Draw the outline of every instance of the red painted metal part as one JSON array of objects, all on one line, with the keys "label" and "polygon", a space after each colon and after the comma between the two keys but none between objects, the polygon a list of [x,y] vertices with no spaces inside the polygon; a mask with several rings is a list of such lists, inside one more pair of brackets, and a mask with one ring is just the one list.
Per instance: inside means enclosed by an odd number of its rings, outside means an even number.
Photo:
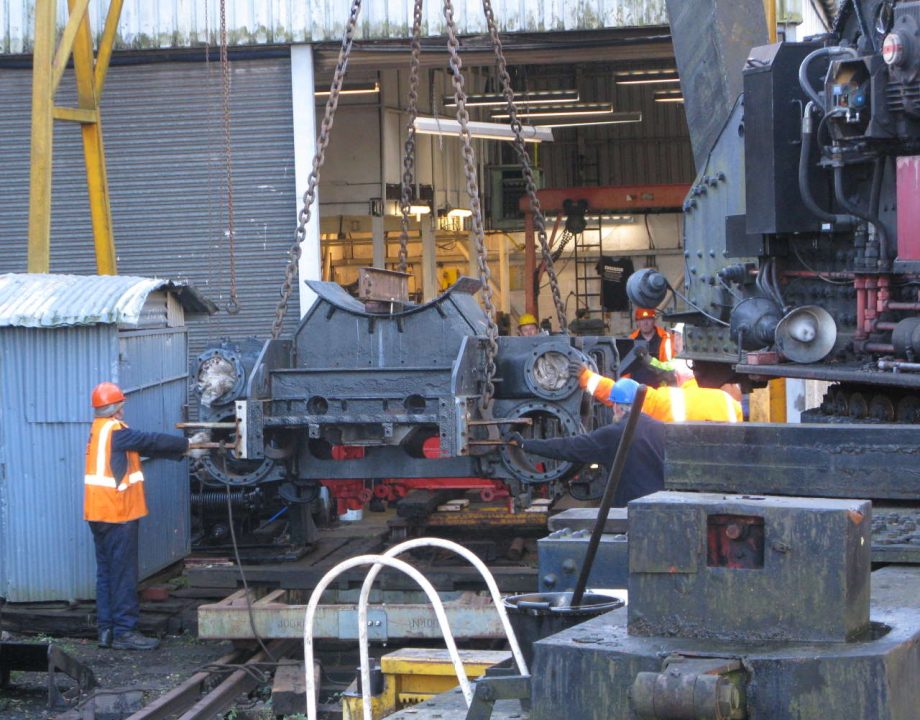
[{"label": "red painted metal part", "polygon": [[920,260],[920,155],[897,157],[896,166],[897,207],[897,232],[898,260]]},{"label": "red painted metal part", "polygon": [[[586,200],[588,214],[642,213],[653,211],[681,211],[684,199],[690,190],[690,184],[658,184],[654,185],[610,186],[589,186],[570,188],[549,188],[536,191],[544,217],[561,212],[565,200]],[[538,300],[531,281],[537,268],[535,234],[530,198],[525,194],[519,201],[519,208],[524,212],[525,240],[524,276],[525,280],[525,307],[527,312],[538,315]]]},{"label": "red painted metal part", "polygon": [[[344,514],[349,510],[360,509],[374,497],[389,502],[396,501],[408,494],[412,490],[429,490],[433,491],[449,489],[468,490],[479,490],[481,499],[486,502],[499,498],[509,497],[510,493],[505,485],[501,480],[473,477],[431,477],[429,478],[387,478],[368,484],[362,479],[338,479],[321,481],[322,485],[327,488],[336,503],[338,516]],[[354,446],[332,446],[332,458],[337,460],[362,459],[365,455],[363,447]],[[422,450],[426,458],[432,459],[440,457],[440,442],[438,437],[431,437],[424,442]]]},{"label": "red painted metal part", "polygon": [[[548,188],[537,191],[537,196],[545,216],[562,211],[564,200],[586,200],[588,204],[587,210],[588,214],[606,213],[638,213],[668,210],[681,211],[683,202],[690,189],[690,184],[651,184],[647,185],[602,186],[588,186],[569,188]],[[519,208],[526,213],[530,213],[531,207],[530,198],[526,194],[519,200]]]}]

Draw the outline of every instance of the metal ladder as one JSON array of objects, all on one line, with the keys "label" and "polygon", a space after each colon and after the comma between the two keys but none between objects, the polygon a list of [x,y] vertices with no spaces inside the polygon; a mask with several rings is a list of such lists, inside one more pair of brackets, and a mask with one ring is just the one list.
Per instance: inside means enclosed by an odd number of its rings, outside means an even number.
[{"label": "metal ladder", "polygon": [[602,221],[598,218],[595,224],[589,224],[582,233],[574,236],[573,253],[573,260],[575,264],[575,285],[576,307],[580,309],[587,309],[589,317],[602,315],[604,311],[601,300],[602,280],[596,269],[596,265],[602,254],[601,242],[603,235]]}]

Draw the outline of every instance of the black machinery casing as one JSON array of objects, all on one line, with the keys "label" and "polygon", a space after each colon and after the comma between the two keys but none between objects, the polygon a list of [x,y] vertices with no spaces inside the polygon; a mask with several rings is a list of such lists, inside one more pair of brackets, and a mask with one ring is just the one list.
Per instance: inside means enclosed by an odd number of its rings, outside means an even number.
[{"label": "black machinery casing", "polygon": [[[752,48],[743,73],[744,89],[744,156],[758,160],[745,164],[746,231],[748,235],[820,231],[823,222],[805,206],[795,179],[798,174],[802,111],[807,98],[798,83],[798,71],[803,59],[820,45],[812,43],[793,43],[786,42]],[[826,179],[816,173],[811,174],[811,192],[821,207],[830,207],[831,192]],[[813,144],[809,161],[816,165],[821,154]],[[821,79],[816,64],[812,66],[812,78],[815,84]]]},{"label": "black machinery casing", "polygon": [[[318,298],[302,320],[292,340],[266,341],[234,405],[242,437],[239,459],[256,469],[270,467],[301,483],[340,479],[459,477],[491,477],[509,482],[516,495],[524,485],[560,481],[578,469],[570,463],[550,461],[539,463],[498,443],[502,433],[515,429],[530,437],[572,436],[607,419],[607,408],[592,408],[569,370],[569,365],[592,361],[602,373],[615,376],[620,350],[612,338],[576,338],[565,335],[498,338],[494,399],[489,409],[480,407],[487,374],[486,318],[474,295],[480,283],[465,277],[433,301],[422,305],[402,304],[369,308],[334,283],[308,282]],[[210,408],[210,414],[227,413],[228,405]],[[519,426],[507,421],[524,420]]]},{"label": "black machinery casing", "polygon": [[629,605],[534,643],[531,720],[576,716],[579,720],[705,718],[792,720],[827,717],[837,720],[913,720],[920,705],[920,684],[909,679],[920,665],[920,633],[913,604],[920,591],[920,569],[889,567],[871,574],[872,600],[869,604],[868,530],[871,512],[867,501],[661,492],[630,503],[630,572]]}]

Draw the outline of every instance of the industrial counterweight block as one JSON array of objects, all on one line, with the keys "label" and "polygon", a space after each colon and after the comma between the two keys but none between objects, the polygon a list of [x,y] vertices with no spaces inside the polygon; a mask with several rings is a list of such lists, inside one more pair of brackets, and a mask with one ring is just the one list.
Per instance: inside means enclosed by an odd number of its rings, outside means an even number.
[{"label": "industrial counterweight block", "polygon": [[920,696],[920,618],[920,568],[890,566],[870,574],[870,505],[868,501],[661,492],[629,503],[629,605],[534,643],[532,720],[625,718],[631,720],[736,720],[753,719],[916,720]]}]

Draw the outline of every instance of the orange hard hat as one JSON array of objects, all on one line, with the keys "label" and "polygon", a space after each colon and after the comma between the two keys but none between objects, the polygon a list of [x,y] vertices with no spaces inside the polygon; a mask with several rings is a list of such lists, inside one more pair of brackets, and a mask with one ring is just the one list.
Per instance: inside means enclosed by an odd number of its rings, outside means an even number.
[{"label": "orange hard hat", "polygon": [[656,312],[654,308],[637,308],[635,312],[635,319],[638,320],[650,318],[655,318]]},{"label": "orange hard hat", "polygon": [[122,391],[116,384],[109,382],[102,382],[95,387],[92,393],[92,406],[95,408],[103,407],[124,401],[125,397]]}]

